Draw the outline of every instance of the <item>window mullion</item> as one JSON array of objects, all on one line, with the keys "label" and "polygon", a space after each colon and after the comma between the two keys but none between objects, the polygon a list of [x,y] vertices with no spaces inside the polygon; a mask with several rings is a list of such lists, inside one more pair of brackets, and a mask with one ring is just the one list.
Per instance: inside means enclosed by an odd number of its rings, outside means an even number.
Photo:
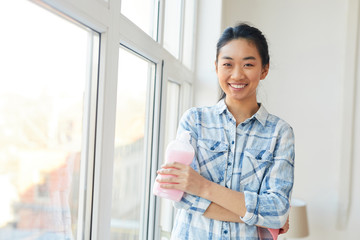
[{"label": "window mullion", "polygon": [[165,7],[166,1],[164,0],[158,0],[159,4],[159,11],[158,18],[159,16],[158,25],[158,41],[161,46],[163,46],[164,38],[164,27],[165,11]]},{"label": "window mullion", "polygon": [[179,50],[179,61],[182,62],[183,56],[184,38],[185,19],[185,0],[181,0],[181,12],[180,17],[181,15],[180,24],[180,33]]},{"label": "window mullion", "polygon": [[96,139],[95,156],[94,186],[93,189],[93,207],[91,233],[91,239],[110,239],[111,221],[111,206],[113,178],[112,174],[113,170],[115,123],[116,95],[118,70],[119,42],[119,35],[120,23],[119,19],[120,15],[120,1],[110,1],[109,6],[110,15],[113,18],[106,31],[101,34],[100,59],[99,64],[100,68],[99,77],[98,102]]}]

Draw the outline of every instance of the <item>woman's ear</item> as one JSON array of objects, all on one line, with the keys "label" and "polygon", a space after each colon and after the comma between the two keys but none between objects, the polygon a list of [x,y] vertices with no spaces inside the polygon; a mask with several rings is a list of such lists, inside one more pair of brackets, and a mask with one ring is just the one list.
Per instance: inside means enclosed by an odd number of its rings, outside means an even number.
[{"label": "woman's ear", "polygon": [[265,79],[265,78],[267,75],[269,71],[269,64],[267,64],[263,67],[260,79],[261,80]]},{"label": "woman's ear", "polygon": [[215,59],[215,65],[216,75],[218,73],[218,69],[217,62]]}]

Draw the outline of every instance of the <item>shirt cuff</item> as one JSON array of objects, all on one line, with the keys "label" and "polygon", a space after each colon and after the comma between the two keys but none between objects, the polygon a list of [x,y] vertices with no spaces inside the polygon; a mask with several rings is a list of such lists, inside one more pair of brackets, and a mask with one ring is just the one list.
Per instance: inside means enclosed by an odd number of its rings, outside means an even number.
[{"label": "shirt cuff", "polygon": [[257,218],[258,202],[258,197],[257,193],[245,191],[244,193],[245,197],[245,205],[247,210],[244,216],[239,218],[245,223],[249,225],[255,225],[257,222]]},{"label": "shirt cuff", "polygon": [[208,200],[200,197],[185,193],[184,194],[184,195],[180,202],[174,202],[174,207],[180,209],[184,209],[192,213],[199,213],[203,214],[209,206],[211,203],[212,202]]}]

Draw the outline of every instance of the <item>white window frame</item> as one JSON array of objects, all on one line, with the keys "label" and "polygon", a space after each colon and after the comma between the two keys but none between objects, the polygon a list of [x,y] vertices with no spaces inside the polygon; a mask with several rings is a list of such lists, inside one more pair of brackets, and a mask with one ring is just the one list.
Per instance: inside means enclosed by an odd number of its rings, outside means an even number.
[{"label": "white window frame", "polygon": [[[110,239],[112,186],[113,175],[114,145],[118,67],[118,62],[120,43],[157,64],[157,71],[155,90],[158,94],[154,100],[153,117],[152,121],[153,131],[151,138],[151,153],[153,161],[151,163],[151,175],[146,177],[150,180],[146,190],[149,196],[147,200],[149,206],[148,213],[144,220],[147,230],[142,233],[141,239],[156,239],[159,222],[156,199],[150,192],[151,186],[155,179],[156,170],[159,166],[159,159],[163,159],[163,132],[161,124],[165,119],[166,102],[161,99],[166,99],[167,79],[176,79],[182,86],[185,82],[190,88],[180,88],[187,89],[188,93],[180,92],[182,111],[192,103],[183,97],[191,95],[191,89],[194,77],[194,72],[185,67],[181,62],[183,41],[180,45],[180,59],[176,59],[162,47],[164,8],[164,0],[158,0],[159,6],[158,43],[120,13],[121,0],[33,0],[34,2],[51,7],[99,33],[100,33],[100,45],[97,114],[96,125],[96,139],[94,148],[95,154],[94,164],[93,183],[89,183],[93,190],[92,199],[90,199],[91,206],[85,206],[85,215],[83,239]],[[181,41],[183,38],[183,20],[181,26]],[[185,11],[182,10],[182,20]]]}]

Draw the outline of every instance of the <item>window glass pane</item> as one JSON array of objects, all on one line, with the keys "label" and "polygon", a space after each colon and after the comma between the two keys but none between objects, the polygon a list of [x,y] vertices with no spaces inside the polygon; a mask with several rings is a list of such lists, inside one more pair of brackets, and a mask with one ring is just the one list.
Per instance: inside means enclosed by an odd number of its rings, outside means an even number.
[{"label": "window glass pane", "polygon": [[168,81],[167,93],[166,110],[165,132],[165,143],[167,144],[172,140],[176,138],[176,134],[178,125],[179,114],[180,94],[180,85],[177,83],[170,81]]},{"label": "window glass pane", "polygon": [[184,33],[183,54],[183,61],[184,65],[190,69],[192,69],[193,53],[194,34],[195,18],[195,0],[186,0],[185,3]]},{"label": "window glass pane", "polygon": [[121,0],[121,13],[143,30],[146,33],[152,37],[152,38],[156,39],[157,33],[158,11],[158,0]]},{"label": "window glass pane", "polygon": [[[174,82],[168,81],[167,94],[166,109],[165,132],[165,147],[172,140],[176,138],[176,134],[178,125],[179,114],[180,94],[180,85]],[[172,229],[174,213],[174,209],[171,201],[167,199],[163,198],[158,198],[160,201],[160,220],[161,234],[162,240],[168,240]],[[163,163],[165,162],[161,162],[160,165]]]},{"label": "window glass pane", "polygon": [[0,1],[0,19],[1,29],[4,34],[0,39],[0,63],[1,69],[0,92],[0,187],[3,192],[0,201],[0,239],[78,239],[79,223],[84,217],[77,212],[82,212],[85,202],[80,200],[81,190],[86,188],[80,185],[80,169],[86,161],[85,124],[89,118],[89,112],[85,110],[87,91],[91,77],[90,68],[91,46],[95,33],[72,23],[28,1]]},{"label": "window glass pane", "polygon": [[182,85],[183,100],[182,101],[182,109],[180,109],[180,117],[184,112],[185,111],[191,107],[192,107],[192,103],[193,97],[192,87],[188,82],[184,82]]},{"label": "window glass pane", "polygon": [[147,107],[150,103],[149,90],[150,83],[154,83],[155,71],[155,64],[147,61],[121,48],[119,54],[118,86],[117,93],[116,119],[114,165],[113,179],[112,202],[112,210],[111,231],[112,239],[139,239],[141,231],[141,225],[144,211],[142,209],[145,199],[145,179],[146,153],[147,119]]},{"label": "window glass pane", "polygon": [[166,0],[165,3],[165,11],[164,34],[163,45],[165,49],[166,49],[173,55],[177,58],[179,57],[180,32],[181,26],[181,0]]}]

